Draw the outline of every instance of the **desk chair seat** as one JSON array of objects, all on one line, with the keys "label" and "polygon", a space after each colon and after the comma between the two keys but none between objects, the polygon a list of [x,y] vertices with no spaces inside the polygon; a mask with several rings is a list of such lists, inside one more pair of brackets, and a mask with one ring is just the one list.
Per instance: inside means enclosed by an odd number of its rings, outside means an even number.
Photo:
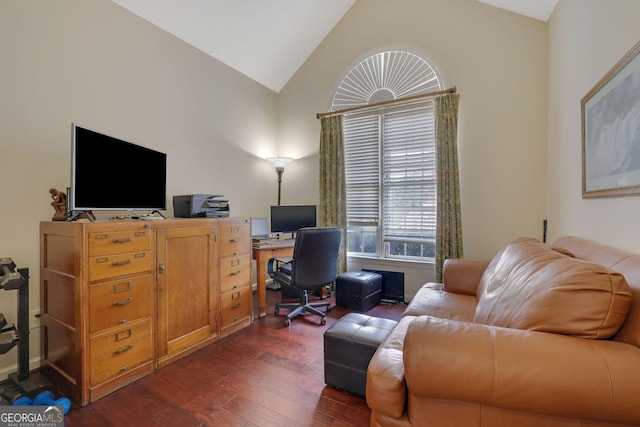
[{"label": "desk chair seat", "polygon": [[269,276],[283,287],[293,287],[302,291],[299,303],[276,303],[275,308],[275,314],[279,315],[280,309],[291,309],[284,322],[285,326],[289,326],[292,318],[306,312],[320,316],[322,325],[326,324],[326,314],[318,309],[324,307],[330,312],[330,304],[326,302],[309,303],[308,292],[312,292],[334,282],[338,276],[337,263],[342,231],[336,227],[311,227],[300,229],[296,234],[293,257],[289,259],[282,259],[274,258],[269,260],[268,267]]}]

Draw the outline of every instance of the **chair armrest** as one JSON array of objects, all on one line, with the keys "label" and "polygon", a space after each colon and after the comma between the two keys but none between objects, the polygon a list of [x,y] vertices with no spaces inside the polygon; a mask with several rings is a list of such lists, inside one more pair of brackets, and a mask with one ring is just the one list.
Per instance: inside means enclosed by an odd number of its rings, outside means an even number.
[{"label": "chair armrest", "polygon": [[455,259],[446,259],[443,264],[443,289],[448,292],[461,293],[461,294],[476,295],[476,291],[482,276],[490,261]]},{"label": "chair armrest", "polygon": [[421,316],[413,320],[407,330],[404,351],[404,370],[409,395],[441,399],[451,399],[512,410],[572,418],[624,423],[636,423],[640,418],[640,407],[637,403],[637,392],[640,381],[640,349],[628,344],[607,340],[592,340],[556,334],[520,330]]},{"label": "chair armrest", "polygon": [[283,264],[285,264],[290,262],[294,259],[291,257],[283,257],[279,258],[270,258],[267,263],[267,272],[270,277],[273,277],[273,273],[278,270],[279,267]]}]

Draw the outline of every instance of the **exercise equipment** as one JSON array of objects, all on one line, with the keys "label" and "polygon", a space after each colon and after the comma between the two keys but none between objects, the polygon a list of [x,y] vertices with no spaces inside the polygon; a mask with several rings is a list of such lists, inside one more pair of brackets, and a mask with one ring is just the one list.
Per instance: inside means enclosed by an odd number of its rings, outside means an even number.
[{"label": "exercise equipment", "polygon": [[16,401],[19,397],[34,395],[40,388],[30,379],[29,371],[29,268],[22,268],[16,269],[16,265],[11,258],[0,258],[0,289],[18,291],[17,310],[18,315],[17,326],[13,325],[7,328],[8,323],[3,313],[0,313],[0,354],[5,354],[14,347],[18,346],[18,371],[9,375],[7,383],[0,390],[0,404],[6,404]]},{"label": "exercise equipment", "polygon": [[44,391],[36,396],[33,400],[27,396],[24,396],[19,398],[12,403],[12,405],[17,406],[59,406],[63,408],[63,414],[67,414],[71,406],[71,402],[68,398],[62,397],[56,400],[53,392],[49,391]]},{"label": "exercise equipment", "polygon": [[6,290],[10,290],[17,289],[24,284],[25,280],[20,273],[15,271],[16,266],[11,258],[0,258],[0,271],[2,272],[2,276],[0,276],[0,288]]}]

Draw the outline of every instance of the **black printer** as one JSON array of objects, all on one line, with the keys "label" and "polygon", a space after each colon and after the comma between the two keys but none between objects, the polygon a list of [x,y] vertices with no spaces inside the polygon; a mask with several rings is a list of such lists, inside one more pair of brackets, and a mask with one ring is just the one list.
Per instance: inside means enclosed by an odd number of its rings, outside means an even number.
[{"label": "black printer", "polygon": [[229,201],[218,199],[224,195],[200,194],[192,194],[190,195],[185,195],[173,196],[174,217],[185,218],[207,217],[211,218],[220,217],[229,217]]}]

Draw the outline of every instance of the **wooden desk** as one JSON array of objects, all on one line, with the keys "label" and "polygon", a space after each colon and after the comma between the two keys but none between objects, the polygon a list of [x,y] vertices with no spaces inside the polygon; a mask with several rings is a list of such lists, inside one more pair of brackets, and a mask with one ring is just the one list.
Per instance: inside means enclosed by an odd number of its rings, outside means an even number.
[{"label": "wooden desk", "polygon": [[266,264],[269,259],[279,257],[289,257],[293,255],[294,243],[273,244],[268,246],[253,247],[252,252],[253,259],[256,260],[256,271],[257,277],[256,281],[257,285],[258,303],[258,317],[261,318],[266,316],[266,282],[265,278],[266,274]]}]

